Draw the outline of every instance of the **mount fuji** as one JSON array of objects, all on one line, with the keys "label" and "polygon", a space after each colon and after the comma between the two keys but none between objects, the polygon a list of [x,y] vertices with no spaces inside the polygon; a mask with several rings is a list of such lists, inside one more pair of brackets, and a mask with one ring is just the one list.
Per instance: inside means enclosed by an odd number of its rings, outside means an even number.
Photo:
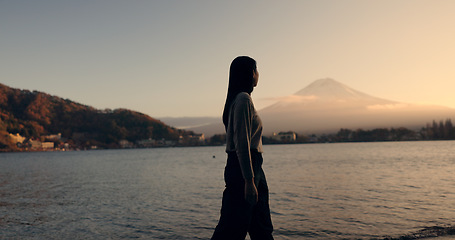
[{"label": "mount fuji", "polygon": [[294,131],[300,133],[324,133],[337,131],[341,128],[355,129],[362,128],[366,129],[373,128],[405,127],[413,129],[421,128],[428,122],[437,121],[455,117],[455,109],[441,106],[434,106],[411,104],[398,102],[375,97],[351,88],[339,82],[329,78],[317,80],[301,90],[292,95],[280,99],[278,102],[260,110],[259,113],[263,121],[265,135],[280,131]]},{"label": "mount fuji", "polygon": [[261,110],[261,112],[267,114],[275,112],[294,112],[294,114],[303,111],[314,109],[322,110],[327,109],[339,109],[365,107],[371,105],[382,105],[399,104],[396,102],[375,97],[374,97],[351,88],[341,83],[329,78],[321,79],[315,81],[303,89],[292,95],[282,98],[276,103]]},{"label": "mount fuji", "polygon": [[[422,105],[398,102],[372,96],[354,89],[333,79],[328,78],[317,80],[294,94],[281,98],[275,103],[258,111],[263,123],[265,136],[271,135],[273,132],[290,131],[307,134],[335,133],[342,128],[355,130],[361,128],[366,129],[379,128],[404,127],[417,130],[434,120],[438,121],[450,118],[455,119],[455,109],[442,106]],[[224,128],[220,118],[166,118],[161,120],[169,125],[204,134],[209,137],[215,134],[224,133]]]}]

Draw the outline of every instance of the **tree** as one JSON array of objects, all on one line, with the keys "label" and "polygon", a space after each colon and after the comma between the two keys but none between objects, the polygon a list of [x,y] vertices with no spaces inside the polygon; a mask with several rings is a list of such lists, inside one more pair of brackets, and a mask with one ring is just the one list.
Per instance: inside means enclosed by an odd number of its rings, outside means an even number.
[{"label": "tree", "polygon": [[347,142],[352,140],[353,131],[349,129],[345,129],[341,128],[337,134],[336,133],[337,140],[343,142]]},{"label": "tree", "polygon": [[445,126],[443,127],[445,127],[446,137],[447,140],[455,140],[455,129],[451,121],[451,119],[447,119],[445,122]]},{"label": "tree", "polygon": [[396,129],[392,128],[390,132],[391,134],[392,140],[396,141],[411,140],[415,139],[415,134],[417,134],[413,131],[403,127],[401,127]]},{"label": "tree", "polygon": [[380,128],[376,129],[373,129],[372,132],[372,136],[375,142],[376,141],[385,141],[389,140],[389,130],[385,128]]},{"label": "tree", "polygon": [[432,132],[433,134],[432,139],[439,139],[441,138],[439,129],[437,124],[435,120],[433,120],[432,127]]},{"label": "tree", "polygon": [[208,141],[210,145],[222,145],[226,143],[226,134],[217,134],[213,136],[208,140],[210,141]]},{"label": "tree", "polygon": [[439,124],[439,139],[444,139],[446,138],[446,134],[444,124],[442,120],[441,120]]}]

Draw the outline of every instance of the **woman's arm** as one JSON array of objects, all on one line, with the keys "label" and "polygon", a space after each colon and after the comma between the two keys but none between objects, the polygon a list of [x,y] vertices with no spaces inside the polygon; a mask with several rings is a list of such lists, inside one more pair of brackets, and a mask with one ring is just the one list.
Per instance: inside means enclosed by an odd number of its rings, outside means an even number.
[{"label": "woman's arm", "polygon": [[253,113],[254,109],[251,99],[249,95],[245,93],[244,95],[239,96],[232,111],[233,111],[233,125],[234,131],[233,138],[239,162],[243,177],[245,181],[245,199],[251,204],[257,203],[258,192],[257,194],[257,189],[254,183],[254,173],[252,168],[250,147],[252,130]]},{"label": "woman's arm", "polygon": [[254,182],[254,178],[250,179],[252,180],[245,180],[245,200],[252,205],[256,204],[258,201],[258,192]]}]

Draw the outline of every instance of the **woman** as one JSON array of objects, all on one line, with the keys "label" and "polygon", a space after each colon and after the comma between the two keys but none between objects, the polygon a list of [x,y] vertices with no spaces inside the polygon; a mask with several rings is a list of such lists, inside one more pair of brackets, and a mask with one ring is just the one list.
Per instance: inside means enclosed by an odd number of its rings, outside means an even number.
[{"label": "woman", "polygon": [[273,239],[272,234],[273,229],[270,214],[267,182],[262,167],[262,123],[254,107],[250,94],[257,85],[259,76],[256,65],[256,61],[250,57],[240,56],[233,60],[230,69],[228,92],[223,114],[223,121],[226,132],[226,150],[228,157],[224,175],[226,186],[223,195],[220,219],[211,240],[244,240],[248,232],[252,240],[266,240]]}]

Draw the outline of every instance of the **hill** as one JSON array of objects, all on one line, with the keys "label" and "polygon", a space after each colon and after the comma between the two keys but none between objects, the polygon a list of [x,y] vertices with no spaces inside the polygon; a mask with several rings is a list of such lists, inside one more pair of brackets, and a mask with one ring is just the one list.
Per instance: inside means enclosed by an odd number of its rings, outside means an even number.
[{"label": "hill", "polygon": [[222,123],[221,117],[165,117],[159,119],[169,125],[177,127],[177,128],[200,133],[204,133],[204,135],[209,137],[218,134],[224,134],[224,126]]},{"label": "hill", "polygon": [[39,139],[46,135],[61,133],[61,137],[68,140],[68,142],[84,147],[94,145],[104,148],[118,148],[120,140],[127,140],[133,142],[144,139],[164,139],[177,141],[180,135],[186,135],[191,133],[171,127],[158,120],[144,114],[126,109],[106,110],[100,110],[65,99],[41,92],[16,89],[0,84],[0,148],[7,150],[15,149],[15,144],[11,144],[8,134],[18,134],[28,139]]}]

